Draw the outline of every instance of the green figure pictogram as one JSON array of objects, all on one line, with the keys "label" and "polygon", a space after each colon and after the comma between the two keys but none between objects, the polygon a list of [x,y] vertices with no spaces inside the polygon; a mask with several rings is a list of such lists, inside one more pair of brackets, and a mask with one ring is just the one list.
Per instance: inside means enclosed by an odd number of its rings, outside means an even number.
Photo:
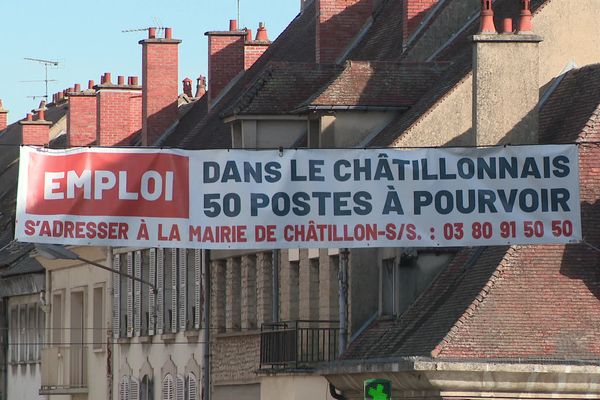
[{"label": "green figure pictogram", "polygon": [[364,381],[364,396],[365,400],[391,400],[391,383],[389,380],[381,379],[372,379]]},{"label": "green figure pictogram", "polygon": [[383,385],[379,384],[377,385],[377,389],[376,391],[373,387],[369,388],[369,394],[373,400],[387,400],[389,399],[388,395],[384,392],[383,391]]}]

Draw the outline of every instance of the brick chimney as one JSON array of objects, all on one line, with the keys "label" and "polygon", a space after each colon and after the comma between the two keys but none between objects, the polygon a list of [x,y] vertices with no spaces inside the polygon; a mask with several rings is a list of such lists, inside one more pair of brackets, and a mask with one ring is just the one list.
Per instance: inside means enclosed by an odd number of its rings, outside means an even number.
[{"label": "brick chimney", "polygon": [[223,89],[240,73],[245,69],[244,57],[245,39],[247,32],[244,30],[239,30],[237,24],[237,20],[230,20],[229,31],[212,31],[204,33],[208,38],[208,74],[209,86],[208,91],[209,99],[209,103],[215,100]]},{"label": "brick chimney", "polygon": [[96,135],[96,143],[101,146],[109,146],[121,144],[130,145],[131,136],[142,129],[142,88],[137,77],[131,77],[125,82],[124,76],[119,76],[116,85],[112,83],[110,73],[105,73],[101,80],[101,84],[96,86],[97,108]]},{"label": "brick chimney", "polygon": [[6,129],[7,125],[7,117],[9,110],[5,109],[4,109],[2,100],[0,98],[0,131]]},{"label": "brick chimney", "polygon": [[316,62],[324,64],[331,63],[335,63],[337,59],[348,46],[363,27],[366,22],[372,13],[373,5],[373,0],[315,0],[318,14],[318,19],[316,27]]},{"label": "brick chimney", "polygon": [[403,22],[402,26],[404,43],[406,43],[409,37],[416,31],[428,12],[439,0],[405,0],[403,5],[404,9],[403,16]]},{"label": "brick chimney", "polygon": [[512,21],[503,19],[503,33],[497,33],[494,24],[491,0],[482,0],[482,22],[480,32],[473,37],[474,46],[473,61],[473,124],[476,145],[492,145],[500,143],[523,144],[530,144],[538,142],[539,66],[539,44],[543,38],[531,33],[531,14],[529,8],[529,0],[523,0],[518,33],[512,32]]},{"label": "brick chimney", "polygon": [[255,40],[252,40],[252,31],[248,29],[246,31],[247,35],[246,36],[244,48],[244,69],[246,70],[250,68],[262,55],[267,49],[271,43],[271,41],[269,41],[267,31],[263,22],[259,23],[259,25]]},{"label": "brick chimney", "polygon": [[75,91],[68,94],[68,98],[69,104],[67,118],[67,146],[86,146],[94,144],[96,140],[97,118],[97,98],[93,80],[89,80],[87,90],[81,91],[79,85],[75,85]]},{"label": "brick chimney", "polygon": [[22,144],[27,145],[34,145],[43,146],[49,144],[49,129],[53,122],[45,120],[45,109],[40,109],[37,114],[35,120],[30,112],[27,114],[26,119],[19,121],[22,133]]},{"label": "brick chimney", "polygon": [[178,46],[181,41],[172,38],[172,28],[164,28],[164,38],[156,38],[156,28],[148,28],[148,38],[139,42],[142,46],[142,80],[143,92],[142,107],[142,145],[151,145],[177,120],[178,76]]},{"label": "brick chimney", "polygon": [[196,98],[200,98],[205,95],[206,91],[206,77],[205,77],[201,75],[197,78],[196,92],[194,97]]}]

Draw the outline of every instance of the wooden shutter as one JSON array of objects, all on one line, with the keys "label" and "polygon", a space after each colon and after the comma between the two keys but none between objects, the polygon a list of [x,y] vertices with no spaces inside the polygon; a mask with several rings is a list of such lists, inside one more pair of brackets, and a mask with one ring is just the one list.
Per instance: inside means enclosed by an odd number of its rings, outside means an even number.
[{"label": "wooden shutter", "polygon": [[180,331],[186,331],[186,324],[187,314],[186,310],[187,304],[186,300],[187,266],[187,249],[179,249],[179,315],[179,327]]},{"label": "wooden shutter", "polygon": [[176,380],[176,400],[184,400],[185,398],[185,386],[184,377],[181,375],[177,375]]},{"label": "wooden shutter", "polygon": [[140,385],[138,380],[134,377],[131,378],[130,387],[130,400],[140,400]]},{"label": "wooden shutter", "polygon": [[167,374],[164,378],[162,384],[162,400],[175,400],[174,397],[174,393],[173,380],[171,375]]},{"label": "wooden shutter", "polygon": [[156,258],[157,262],[157,287],[158,291],[157,298],[158,307],[157,314],[157,333],[162,335],[164,326],[164,261],[164,249],[157,249],[157,254]]},{"label": "wooden shutter", "polygon": [[[127,323],[127,337],[133,337],[133,301],[134,293],[133,284],[134,280],[130,278],[126,278],[127,280],[127,305],[126,303],[127,311],[126,319]],[[128,251],[127,256],[127,273],[131,276],[133,276],[133,253]]]},{"label": "wooden shutter", "polygon": [[[142,308],[141,299],[142,301],[141,290],[142,290],[140,281],[134,281],[134,329],[136,336],[140,336],[141,332],[141,318]],[[135,251],[135,257],[134,270],[136,278],[141,279],[141,270],[142,256],[141,251]]]},{"label": "wooden shutter", "polygon": [[198,400],[197,395],[198,397],[198,390],[197,379],[194,373],[189,373],[188,378],[187,399],[185,400]]},{"label": "wooden shutter", "polygon": [[[148,299],[149,303],[148,307],[149,313],[149,324],[148,333],[150,336],[154,335],[156,321],[157,311],[158,313],[157,300],[154,291],[151,287],[148,287],[149,292]],[[156,284],[156,249],[149,249],[149,275],[150,283]]]},{"label": "wooden shutter", "polygon": [[195,267],[194,276],[194,329],[200,329],[201,309],[202,305],[201,294],[201,276],[202,270],[201,259],[202,261],[201,254],[202,250],[196,249],[194,256],[194,269]]},{"label": "wooden shutter", "polygon": [[[114,273],[113,276],[113,327],[112,325],[114,339],[119,338],[120,328],[120,276],[118,273]],[[120,258],[118,254],[113,257],[113,269],[116,271],[120,271]]]},{"label": "wooden shutter", "polygon": [[171,327],[171,332],[176,333],[177,331],[177,321],[178,312],[177,297],[178,289],[177,291],[178,278],[178,267],[177,256],[178,254],[177,249],[172,249],[171,254],[171,290],[172,288],[171,297],[171,308],[172,312]]}]

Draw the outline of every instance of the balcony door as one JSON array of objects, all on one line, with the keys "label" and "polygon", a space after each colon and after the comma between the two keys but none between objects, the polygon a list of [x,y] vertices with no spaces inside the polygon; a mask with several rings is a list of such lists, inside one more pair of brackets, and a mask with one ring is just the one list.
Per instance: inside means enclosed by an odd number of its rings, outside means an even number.
[{"label": "balcony door", "polygon": [[85,357],[84,344],[85,337],[84,332],[85,317],[84,298],[84,291],[71,292],[70,327],[70,355],[69,360],[70,364],[69,373],[70,383],[72,387],[83,387],[84,383],[85,370],[84,355]]}]

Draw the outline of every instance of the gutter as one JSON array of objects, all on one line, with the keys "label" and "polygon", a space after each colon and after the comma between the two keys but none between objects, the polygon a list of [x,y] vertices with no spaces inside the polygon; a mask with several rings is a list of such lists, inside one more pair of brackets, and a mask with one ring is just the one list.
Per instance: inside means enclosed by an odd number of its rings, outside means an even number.
[{"label": "gutter", "polygon": [[309,111],[404,111],[408,110],[411,106],[389,106],[347,105],[310,105],[308,106],[304,106],[291,111],[293,113],[301,113]]}]

